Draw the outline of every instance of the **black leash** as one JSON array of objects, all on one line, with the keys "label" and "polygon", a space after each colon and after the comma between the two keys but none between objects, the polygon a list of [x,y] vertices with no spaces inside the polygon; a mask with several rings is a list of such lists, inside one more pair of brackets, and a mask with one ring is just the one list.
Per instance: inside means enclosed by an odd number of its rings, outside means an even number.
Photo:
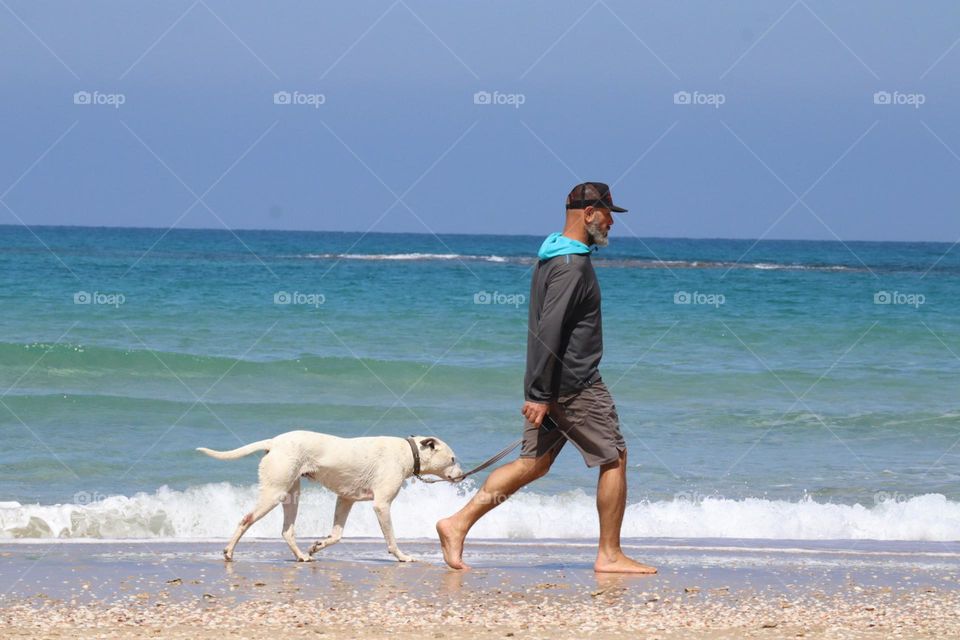
[{"label": "black leash", "polygon": [[413,475],[423,482],[428,483],[446,482],[456,483],[497,463],[515,449],[522,443],[522,438],[514,442],[478,466],[454,479],[439,478],[435,479],[431,479],[425,478],[420,475],[421,470],[419,453],[417,444],[412,436],[406,439],[411,448],[414,460],[414,471]]}]

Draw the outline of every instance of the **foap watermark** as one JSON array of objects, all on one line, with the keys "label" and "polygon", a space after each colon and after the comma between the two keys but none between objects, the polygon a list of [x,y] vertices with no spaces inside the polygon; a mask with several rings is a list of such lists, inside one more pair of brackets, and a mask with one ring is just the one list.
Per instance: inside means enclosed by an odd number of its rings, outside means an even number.
[{"label": "foap watermark", "polygon": [[888,91],[876,91],[873,95],[873,104],[878,105],[911,106],[917,109],[926,102],[926,96],[922,93],[905,93],[897,91],[890,92]]},{"label": "foap watermark", "polygon": [[490,292],[483,290],[474,293],[473,298],[474,304],[483,305],[511,305],[517,308],[526,302],[526,295],[519,293],[508,294],[497,291]]},{"label": "foap watermark", "polygon": [[917,309],[926,302],[925,294],[919,293],[908,293],[896,291],[888,291],[882,290],[874,293],[873,300],[875,305],[903,305],[912,306]]},{"label": "foap watermark", "polygon": [[874,493],[873,500],[875,505],[880,505],[889,503],[896,504],[902,504],[908,502],[915,496],[893,491],[878,491]]},{"label": "foap watermark", "polygon": [[526,99],[525,94],[519,93],[502,93],[498,91],[489,92],[487,91],[478,91],[473,94],[473,102],[477,105],[499,105],[512,106],[517,109],[525,103]]},{"label": "foap watermark", "polygon": [[78,105],[111,106],[117,109],[127,101],[124,93],[105,93],[98,91],[88,91],[82,90],[73,93],[73,104]]},{"label": "foap watermark", "polygon": [[497,506],[506,502],[510,496],[498,493],[493,494],[481,492],[475,495],[473,499],[475,501],[479,504],[492,505]]},{"label": "foap watermark", "polygon": [[727,101],[724,93],[705,93],[697,91],[690,92],[686,91],[678,91],[673,94],[673,103],[679,105],[688,105],[711,106],[717,109]]},{"label": "foap watermark", "polygon": [[321,293],[307,293],[296,291],[292,292],[282,291],[276,291],[273,296],[273,302],[277,305],[297,305],[312,306],[317,309],[320,305],[325,304],[325,295]]},{"label": "foap watermark", "polygon": [[718,494],[704,494],[698,491],[681,491],[674,494],[673,501],[679,503],[688,503],[696,505],[700,505],[707,500],[724,500],[725,496]]},{"label": "foap watermark", "polygon": [[712,306],[716,308],[727,303],[724,294],[720,293],[707,293],[696,291],[692,292],[682,291],[676,291],[673,298],[674,304],[681,305],[701,305]]},{"label": "foap watermark", "polygon": [[98,305],[113,306],[116,308],[125,303],[125,295],[121,293],[107,293],[96,291],[92,292],[82,291],[78,291],[73,294],[73,303],[79,305]]},{"label": "foap watermark", "polygon": [[325,94],[319,93],[305,93],[298,91],[278,91],[273,94],[273,103],[277,105],[297,105],[310,106],[317,109],[326,102],[326,98]]},{"label": "foap watermark", "polygon": [[86,506],[100,503],[106,500],[110,496],[94,491],[95,492],[85,491],[77,491],[73,497],[73,504],[80,506]]}]

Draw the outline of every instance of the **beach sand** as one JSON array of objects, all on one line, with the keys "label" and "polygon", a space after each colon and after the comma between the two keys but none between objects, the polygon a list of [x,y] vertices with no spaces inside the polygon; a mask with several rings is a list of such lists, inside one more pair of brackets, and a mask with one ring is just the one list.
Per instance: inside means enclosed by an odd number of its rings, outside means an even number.
[{"label": "beach sand", "polygon": [[4,638],[298,638],[650,638],[960,638],[960,543],[795,542],[708,540],[633,540],[624,546],[630,554],[662,568],[657,576],[596,576],[592,570],[593,545],[582,541],[471,541],[467,553],[475,568],[462,573],[446,569],[434,541],[406,541],[400,546],[420,561],[402,566],[386,553],[383,540],[349,539],[321,553],[313,563],[296,563],[283,542],[244,539],[238,547],[233,564],[220,558],[222,543],[181,541],[0,543],[0,625]]}]

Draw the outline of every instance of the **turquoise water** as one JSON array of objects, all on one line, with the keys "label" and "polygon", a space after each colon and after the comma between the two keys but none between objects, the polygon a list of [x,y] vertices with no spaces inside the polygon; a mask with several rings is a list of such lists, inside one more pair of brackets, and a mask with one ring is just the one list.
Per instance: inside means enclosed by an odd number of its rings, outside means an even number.
[{"label": "turquoise water", "polygon": [[[257,457],[223,463],[195,454],[194,447],[230,448],[298,427],[341,435],[438,434],[472,467],[520,435],[528,279],[540,237],[74,228],[0,226],[0,394],[0,536],[213,537],[235,524],[231,500],[251,500]],[[628,446],[632,535],[772,537],[960,539],[960,375],[960,251],[947,243],[862,243],[649,239],[617,237],[594,257],[603,292],[605,352],[601,371],[616,400]],[[593,472],[569,446],[553,469],[488,526],[490,536],[575,537],[593,535]],[[470,487],[416,486],[408,492],[432,492],[440,514],[458,507]],[[177,509],[223,514],[221,528],[172,515]],[[327,494],[316,488],[316,528],[328,527]],[[407,535],[429,535],[429,525],[411,517]]]}]

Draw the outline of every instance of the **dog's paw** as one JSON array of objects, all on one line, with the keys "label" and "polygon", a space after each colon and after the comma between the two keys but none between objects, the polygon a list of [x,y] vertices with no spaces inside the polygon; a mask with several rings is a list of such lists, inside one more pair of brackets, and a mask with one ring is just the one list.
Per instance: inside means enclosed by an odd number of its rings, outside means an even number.
[{"label": "dog's paw", "polygon": [[414,557],[404,554],[397,554],[397,560],[402,563],[412,563],[418,561]]},{"label": "dog's paw", "polygon": [[313,560],[313,558],[307,555],[300,557],[297,558],[298,563],[299,562],[305,563],[314,561]]},{"label": "dog's paw", "polygon": [[341,540],[341,537],[328,536],[328,537],[322,540],[317,541],[309,548],[308,553],[312,555],[319,551],[335,544]]}]

